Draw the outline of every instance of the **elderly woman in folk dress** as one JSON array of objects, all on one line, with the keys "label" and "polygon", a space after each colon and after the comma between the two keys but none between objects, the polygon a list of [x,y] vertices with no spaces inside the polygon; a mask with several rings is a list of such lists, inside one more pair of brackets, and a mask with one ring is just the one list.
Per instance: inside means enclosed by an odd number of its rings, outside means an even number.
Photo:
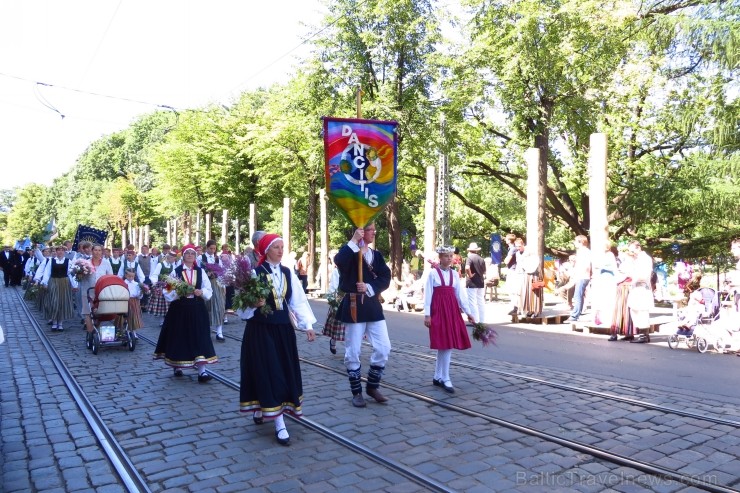
[{"label": "elderly woman in folk dress", "polygon": [[210,336],[208,314],[204,301],[212,297],[211,286],[203,270],[196,264],[196,248],[192,245],[185,245],[183,249],[182,263],[170,275],[171,280],[188,284],[193,292],[181,298],[175,289],[163,291],[164,297],[170,303],[154,353],[155,359],[164,359],[165,364],[173,368],[175,377],[183,377],[183,368],[196,368],[198,372],[198,383],[205,383],[213,379],[206,371],[206,365],[218,362]]},{"label": "elderly woman in folk dress", "polygon": [[[287,412],[295,417],[302,417],[303,390],[295,331],[291,322],[290,314],[295,314],[298,330],[306,331],[308,342],[316,338],[312,326],[316,321],[301,284],[293,270],[281,265],[284,249],[283,241],[277,234],[265,234],[259,241],[259,251],[264,252],[259,264],[254,270],[254,275],[271,281],[271,292],[267,298],[258,302],[255,307],[240,312],[241,317],[247,319],[241,350],[241,372],[240,411],[253,413],[253,421],[259,425],[266,419],[273,419],[275,423],[275,436],[279,444],[288,445],[290,438],[282,415]],[[260,308],[265,305],[271,306],[272,312],[265,315]]]},{"label": "elderly woman in folk dress", "polygon": [[108,260],[103,257],[103,247],[99,244],[92,245],[92,255],[90,262],[94,269],[92,273],[79,281],[79,288],[81,292],[81,302],[82,304],[81,313],[84,317],[85,327],[88,333],[93,333],[93,326],[91,318],[91,310],[88,296],[94,297],[94,291],[88,291],[94,288],[98,279],[104,275],[113,275],[111,266]]}]

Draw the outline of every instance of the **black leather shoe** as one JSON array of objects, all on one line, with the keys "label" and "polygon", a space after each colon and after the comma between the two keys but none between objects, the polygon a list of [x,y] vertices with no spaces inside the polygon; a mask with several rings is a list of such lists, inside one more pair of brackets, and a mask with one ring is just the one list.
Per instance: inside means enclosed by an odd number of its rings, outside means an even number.
[{"label": "black leather shoe", "polygon": [[514,308],[507,312],[507,315],[511,315],[512,316],[517,314],[517,308]]},{"label": "black leather shoe", "polygon": [[253,422],[258,425],[260,425],[264,423],[264,419],[263,416],[253,416]]},{"label": "black leather shoe", "polygon": [[452,394],[455,393],[455,390],[453,386],[451,385],[447,385],[447,384],[443,382],[442,385],[443,390],[448,393]]},{"label": "black leather shoe", "polygon": [[611,335],[613,336],[609,337],[608,341],[617,341],[618,339],[619,338],[615,335]]},{"label": "black leather shoe", "polygon": [[212,376],[206,373],[201,373],[198,377],[198,382],[201,383],[206,383],[211,380],[212,380]]},{"label": "black leather shoe", "polygon": [[331,354],[335,354],[337,353],[336,346],[336,340],[332,338],[331,338],[329,342],[329,347]]},{"label": "black leather shoe", "polygon": [[436,386],[440,387],[444,387],[444,382],[440,379],[433,379],[433,385]]},{"label": "black leather shoe", "polygon": [[181,369],[175,369],[174,372],[174,376],[177,377],[182,377],[183,375],[183,373]]},{"label": "black leather shoe", "polygon": [[218,335],[217,333],[216,338],[216,340],[219,342],[225,342],[225,337],[222,335]]},{"label": "black leather shoe", "polygon": [[355,407],[366,407],[366,403],[362,395],[363,394],[354,394],[352,398],[352,405]]},{"label": "black leather shoe", "polygon": [[280,438],[279,433],[284,430],[287,432],[286,428],[283,428],[279,430],[276,430],[275,434],[277,442],[281,445],[285,446],[289,445],[290,437],[284,438]]}]

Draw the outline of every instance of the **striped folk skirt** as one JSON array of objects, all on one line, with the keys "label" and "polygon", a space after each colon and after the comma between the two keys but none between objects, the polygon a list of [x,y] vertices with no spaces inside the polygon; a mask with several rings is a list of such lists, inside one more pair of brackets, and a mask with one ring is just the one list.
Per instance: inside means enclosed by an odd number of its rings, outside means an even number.
[{"label": "striped folk skirt", "polygon": [[69,279],[65,276],[60,278],[50,278],[48,285],[47,303],[48,303],[48,318],[55,321],[62,321],[76,318],[73,301],[73,294]]},{"label": "striped folk skirt", "polygon": [[210,324],[211,327],[215,327],[223,324],[225,316],[225,288],[219,285],[216,279],[210,279],[213,294],[210,300],[206,301],[206,306],[208,311]]},{"label": "striped folk skirt", "polygon": [[611,332],[614,335],[630,336],[634,335],[634,326],[631,317],[628,302],[630,287],[630,282],[623,282],[617,286],[614,310],[612,319]]},{"label": "striped folk skirt", "polygon": [[129,298],[128,307],[128,330],[137,330],[143,327],[142,312],[140,304],[140,299],[131,297],[133,298]]},{"label": "striped folk skirt", "polygon": [[155,316],[164,316],[167,312],[169,304],[163,297],[163,290],[164,282],[159,281],[152,288],[152,294],[148,306],[149,313]]},{"label": "striped folk skirt", "polygon": [[329,307],[326,320],[322,333],[323,335],[331,338],[337,341],[345,341],[345,326],[337,317],[337,308],[330,306]]}]

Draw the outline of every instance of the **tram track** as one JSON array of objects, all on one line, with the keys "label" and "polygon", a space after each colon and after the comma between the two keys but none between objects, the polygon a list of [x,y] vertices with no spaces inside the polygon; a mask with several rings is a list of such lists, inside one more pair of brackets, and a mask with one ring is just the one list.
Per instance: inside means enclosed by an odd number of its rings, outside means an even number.
[{"label": "tram track", "polygon": [[[524,425],[469,408],[431,397],[423,393],[407,389],[384,380],[383,386],[406,396],[464,415],[481,419],[495,425],[503,427],[571,449],[620,466],[628,467],[664,480],[670,480],[716,493],[738,493],[740,490],[728,486],[720,485],[674,470],[643,461],[641,461],[575,440],[565,438]],[[669,414],[676,414],[686,418],[703,420],[740,429],[740,422],[733,420],[693,413],[607,393],[562,384],[532,377],[491,369],[492,372],[510,377],[551,386],[560,389],[584,394],[604,399],[608,399]],[[299,357],[300,361],[322,369],[346,376],[344,371],[305,357]],[[457,365],[469,369],[490,371],[485,367],[461,363]],[[427,355],[406,351],[400,351],[407,355],[422,356],[426,359],[434,359]],[[227,334],[226,337],[241,343],[242,338]],[[215,377],[214,372],[208,371]]]},{"label": "tram track", "polygon": [[[386,382],[384,386],[410,398],[461,415],[477,418],[493,425],[498,426],[593,457],[597,461],[626,467],[663,480],[676,482],[712,492],[739,492],[730,485],[721,485],[648,462],[641,461],[584,443],[498,417],[447,401],[434,398],[420,392]],[[292,420],[312,431],[399,474],[408,480],[430,491],[457,491],[416,469],[361,444],[315,421],[304,417]],[[456,367],[472,371],[489,372],[508,378],[517,378],[533,384],[549,385],[560,390],[583,393],[601,399],[614,399],[631,406],[649,405],[652,410],[680,415],[690,419],[707,419],[704,415],[678,410],[608,393],[600,392],[533,377],[476,365],[454,362]],[[233,390],[238,391],[239,383],[221,372],[214,371],[209,368],[208,372],[220,383]],[[301,356],[301,362],[323,370],[331,371],[345,377],[344,370]],[[46,335],[24,304],[24,308],[32,321],[35,329],[47,346],[53,348]],[[431,361],[433,356],[404,349],[394,348],[394,352]],[[731,419],[717,418],[710,422],[736,428],[740,423]],[[149,491],[141,479],[144,487],[130,486],[122,476],[122,481],[129,491]],[[139,341],[154,346],[156,342],[140,332]],[[231,348],[224,362],[231,361],[236,352],[238,362],[238,352]],[[226,334],[226,338],[237,341],[242,338]],[[231,363],[229,367],[231,372],[239,368]],[[127,462],[135,472],[130,462],[119,458],[122,462]],[[102,448],[104,440],[98,438]],[[117,466],[116,471],[121,475]]]},{"label": "tram track", "polygon": [[70,371],[50,341],[47,335],[30,310],[21,295],[21,291],[16,290],[19,304],[52,361],[64,384],[78,408],[82,414],[100,446],[126,490],[131,493],[151,493],[151,489],[139,473],[118,441]]}]

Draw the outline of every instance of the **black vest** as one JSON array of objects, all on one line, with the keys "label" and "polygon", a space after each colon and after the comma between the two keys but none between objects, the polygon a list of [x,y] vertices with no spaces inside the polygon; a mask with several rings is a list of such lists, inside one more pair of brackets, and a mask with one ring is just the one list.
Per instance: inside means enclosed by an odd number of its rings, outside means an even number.
[{"label": "black vest", "polygon": [[[280,268],[285,278],[287,285],[285,296],[283,300],[281,310],[277,310],[274,294],[271,291],[265,303],[273,308],[273,312],[269,315],[265,315],[261,313],[260,309],[256,309],[252,319],[256,322],[264,324],[284,325],[291,323],[288,312],[288,301],[292,296],[291,273],[290,269],[281,265]],[[260,279],[264,275],[267,279],[271,279],[271,267],[267,264],[263,264],[254,269],[257,275]],[[278,289],[274,285],[273,289]]]},{"label": "black vest", "polygon": [[65,259],[63,264],[57,264],[56,260],[52,260],[51,275],[52,278],[62,278],[67,277],[68,273],[68,267],[69,259]]},{"label": "black vest", "polygon": [[114,275],[118,275],[119,272],[125,260],[119,257],[119,261],[116,265],[111,258],[109,261]]}]

